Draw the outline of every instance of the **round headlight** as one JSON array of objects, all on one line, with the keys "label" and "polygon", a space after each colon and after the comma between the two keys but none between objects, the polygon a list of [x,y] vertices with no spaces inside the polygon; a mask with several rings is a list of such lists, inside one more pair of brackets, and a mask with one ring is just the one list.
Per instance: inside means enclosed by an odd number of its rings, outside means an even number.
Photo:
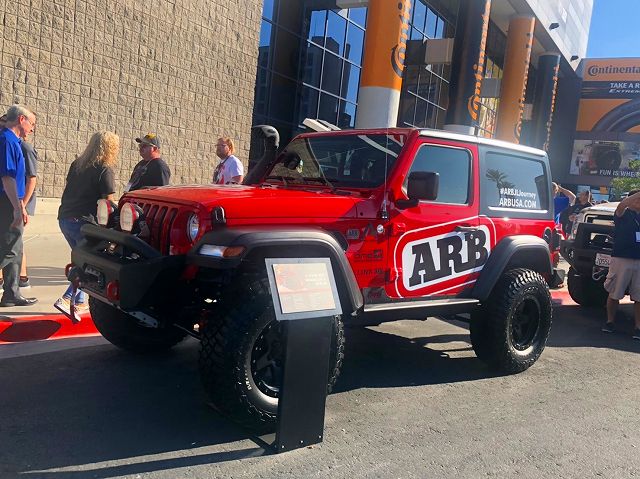
[{"label": "round headlight", "polygon": [[121,230],[128,232],[132,231],[134,227],[136,222],[139,218],[139,213],[136,208],[132,203],[125,203],[122,207],[120,214],[120,226]]},{"label": "round headlight", "polygon": [[195,240],[198,235],[200,227],[198,215],[193,213],[189,218],[187,224],[187,234],[191,242]]}]

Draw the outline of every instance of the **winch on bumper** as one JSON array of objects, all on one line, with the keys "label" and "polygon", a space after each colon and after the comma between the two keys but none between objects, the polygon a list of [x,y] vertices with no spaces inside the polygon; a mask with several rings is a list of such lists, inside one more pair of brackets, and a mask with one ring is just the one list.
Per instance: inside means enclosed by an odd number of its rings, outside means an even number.
[{"label": "winch on bumper", "polygon": [[124,310],[141,308],[148,304],[157,303],[157,298],[171,291],[176,285],[185,264],[184,255],[164,256],[141,239],[131,234],[110,229],[87,223],[81,230],[86,239],[72,250],[72,263],[79,269],[82,289],[101,300],[115,305]]}]

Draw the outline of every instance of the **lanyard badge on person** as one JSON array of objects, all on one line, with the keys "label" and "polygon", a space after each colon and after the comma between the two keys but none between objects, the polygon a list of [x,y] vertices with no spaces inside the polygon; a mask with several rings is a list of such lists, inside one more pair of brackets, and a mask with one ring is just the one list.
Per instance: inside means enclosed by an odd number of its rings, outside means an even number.
[{"label": "lanyard badge on person", "polygon": [[222,173],[222,170],[226,161],[227,161],[228,157],[222,161],[218,164],[214,172],[213,180],[214,184],[218,184]]}]

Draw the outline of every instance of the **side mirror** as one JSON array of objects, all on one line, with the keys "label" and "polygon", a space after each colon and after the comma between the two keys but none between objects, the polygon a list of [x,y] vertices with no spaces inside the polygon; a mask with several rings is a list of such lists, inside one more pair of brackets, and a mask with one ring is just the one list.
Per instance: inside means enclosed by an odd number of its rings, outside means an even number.
[{"label": "side mirror", "polygon": [[434,201],[438,197],[439,181],[439,173],[433,172],[428,172],[416,171],[409,174],[407,189],[408,200],[399,200],[396,202],[396,206],[401,209],[417,206],[420,200]]},{"label": "side mirror", "polygon": [[439,186],[439,173],[433,172],[426,172],[416,171],[409,174],[407,193],[410,199],[433,201],[437,199]]}]

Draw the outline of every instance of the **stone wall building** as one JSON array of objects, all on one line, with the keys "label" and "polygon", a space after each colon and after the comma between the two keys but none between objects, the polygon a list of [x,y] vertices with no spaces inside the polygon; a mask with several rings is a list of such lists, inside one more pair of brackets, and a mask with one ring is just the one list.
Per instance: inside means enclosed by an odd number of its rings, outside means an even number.
[{"label": "stone wall building", "polygon": [[161,137],[163,156],[172,168],[172,184],[209,182],[216,160],[214,143],[221,134],[235,138],[238,147],[237,156],[247,163],[249,150],[262,0],[148,0],[144,2],[125,0],[27,0],[23,2],[0,0],[0,108],[5,109],[13,103],[21,103],[38,113],[38,125],[33,139],[41,158],[37,192],[40,197],[60,197],[64,187],[67,170],[76,155],[82,151],[92,133],[102,130],[114,130],[121,138],[121,152],[117,175],[119,191],[123,188],[135,163],[140,160],[134,138],[154,131]]}]

